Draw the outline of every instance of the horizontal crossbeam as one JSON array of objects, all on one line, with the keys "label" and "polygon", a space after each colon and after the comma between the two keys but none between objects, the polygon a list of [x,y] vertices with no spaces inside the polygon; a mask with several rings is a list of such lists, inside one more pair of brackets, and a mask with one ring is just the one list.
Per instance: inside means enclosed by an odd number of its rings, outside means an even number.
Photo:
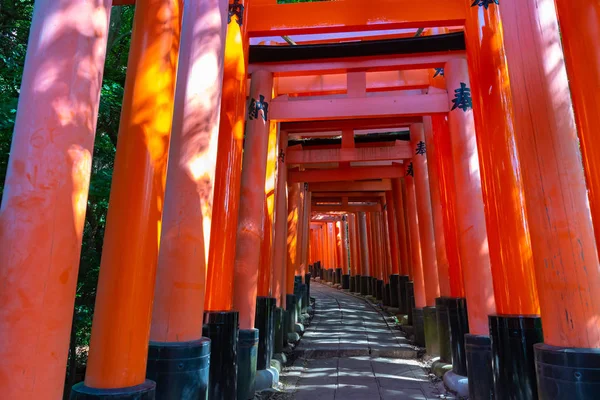
[{"label": "horizontal crossbeam", "polygon": [[445,113],[449,111],[447,94],[422,94],[407,96],[401,95],[360,98],[327,99],[317,100],[293,100],[285,96],[274,99],[271,103],[270,118],[281,122],[290,121],[354,118],[369,118],[399,116],[419,116]]},{"label": "horizontal crossbeam", "polygon": [[308,2],[289,4],[265,4],[261,2],[256,3],[250,2],[249,11],[248,32],[250,36],[261,36],[324,33],[390,29],[431,27],[463,25],[465,18],[465,8],[463,0],[430,0],[426,1],[404,0],[340,0],[338,1]]},{"label": "horizontal crossbeam", "polygon": [[299,171],[288,170],[288,183],[308,182],[347,181],[392,178],[401,177],[405,175],[404,167],[394,165],[392,166],[360,167],[346,167],[331,169],[323,169]]},{"label": "horizontal crossbeam", "polygon": [[409,142],[405,142],[397,141],[395,146],[377,147],[353,148],[322,149],[312,150],[309,149],[288,151],[287,156],[287,160],[288,164],[311,164],[333,162],[355,162],[378,161],[392,161],[412,158],[412,150]]},{"label": "horizontal crossbeam", "polygon": [[359,191],[366,192],[378,192],[392,190],[392,187],[390,179],[384,179],[380,180],[376,180],[357,182],[351,182],[341,181],[317,182],[309,183],[309,191],[313,192],[313,196],[317,192],[355,192]]}]

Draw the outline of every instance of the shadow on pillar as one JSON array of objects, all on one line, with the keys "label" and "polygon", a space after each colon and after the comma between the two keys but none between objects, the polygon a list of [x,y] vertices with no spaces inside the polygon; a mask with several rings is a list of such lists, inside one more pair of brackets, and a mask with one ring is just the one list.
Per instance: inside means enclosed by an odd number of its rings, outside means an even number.
[{"label": "shadow on pillar", "polygon": [[439,336],[437,318],[437,314],[436,307],[423,307],[423,327],[425,339],[425,343],[426,351],[429,355],[434,356],[439,356],[440,352],[439,343]]},{"label": "shadow on pillar", "polygon": [[237,363],[238,359],[237,354],[239,327],[239,315],[237,311],[209,311],[204,314],[203,336],[208,337],[211,341],[210,373],[209,386],[209,399],[214,400],[231,400],[237,398],[237,379],[238,367]]},{"label": "shadow on pillar", "polygon": [[305,273],[304,282],[304,283],[306,287],[306,295],[305,299],[307,308],[310,304],[310,289],[311,279],[313,275],[310,273],[306,274]]},{"label": "shadow on pillar", "polygon": [[270,367],[271,358],[273,354],[274,340],[275,317],[276,299],[269,297],[257,297],[256,303],[255,322],[255,327],[259,332],[259,336],[257,362],[257,370],[264,370]]},{"label": "shadow on pillar", "polygon": [[356,276],[350,276],[349,281],[349,291],[353,293],[356,292]]},{"label": "shadow on pillar", "polygon": [[423,308],[413,308],[412,313],[413,324],[414,332],[414,341],[416,345],[421,347],[425,347],[425,342],[424,319],[424,313]]},{"label": "shadow on pillar", "polygon": [[361,293],[361,289],[362,279],[361,275],[357,274],[354,278],[355,278],[355,282],[354,293],[356,293],[360,294]]},{"label": "shadow on pillar", "polygon": [[383,305],[389,307],[390,305],[390,284],[388,283],[383,285]]},{"label": "shadow on pillar", "polygon": [[297,311],[298,305],[298,298],[293,294],[286,294],[286,308],[285,319],[284,340],[286,345],[290,340],[288,335],[295,335],[295,326],[298,321],[298,315]]},{"label": "shadow on pillar", "polygon": [[538,398],[537,391],[535,364],[534,345],[543,342],[543,336],[541,320],[540,316],[498,315],[491,315],[489,320],[492,354],[492,363],[494,378],[494,390],[496,398],[504,399],[534,400]]},{"label": "shadow on pillar", "polygon": [[600,349],[584,348],[573,348],[557,347],[541,343],[534,346],[537,375],[537,387],[540,400],[590,400],[599,398],[600,390]]},{"label": "shadow on pillar", "polygon": [[239,330],[238,350],[238,357],[237,396],[237,400],[249,400],[254,399],[257,368],[257,362],[259,338],[259,331],[256,329],[249,329],[247,330]]},{"label": "shadow on pillar", "polygon": [[398,307],[402,315],[408,315],[411,322],[412,320],[411,312],[408,311],[415,307],[409,303],[409,299],[407,290],[407,285],[410,281],[409,277],[405,275],[401,275],[399,278],[399,294],[398,303],[399,303]]},{"label": "shadow on pillar", "polygon": [[154,381],[146,380],[143,384],[131,387],[112,389],[98,389],[85,386],[83,382],[74,385],[71,391],[70,400],[101,400],[105,399],[126,400],[154,400],[156,385]]},{"label": "shadow on pillar", "polygon": [[436,316],[438,328],[440,361],[448,364],[452,363],[452,350],[451,343],[450,324],[448,310],[448,297],[441,297],[436,299]]},{"label": "shadow on pillar", "polygon": [[168,343],[158,342],[150,342],[148,354],[146,377],[156,383],[156,400],[168,400],[172,399],[191,400],[206,398],[208,393],[211,341],[207,338],[202,338],[198,340],[186,342],[172,342]]},{"label": "shadow on pillar", "polygon": [[467,334],[464,338],[465,342],[469,396],[469,400],[487,400],[494,399],[493,386],[493,381],[491,349],[491,341],[489,336]]},{"label": "shadow on pillar", "polygon": [[336,268],[335,273],[335,284],[341,284],[342,282],[342,268]]},{"label": "shadow on pillar", "polygon": [[447,298],[448,314],[450,326],[450,334],[453,372],[458,375],[463,376],[467,376],[467,361],[465,345],[465,335],[469,333],[468,316],[466,298]]}]

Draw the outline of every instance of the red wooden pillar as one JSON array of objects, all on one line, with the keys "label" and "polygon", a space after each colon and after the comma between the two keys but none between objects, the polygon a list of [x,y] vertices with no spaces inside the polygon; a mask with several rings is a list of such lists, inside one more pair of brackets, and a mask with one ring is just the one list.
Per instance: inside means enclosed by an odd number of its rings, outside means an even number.
[{"label": "red wooden pillar", "polygon": [[406,205],[403,200],[402,178],[392,179],[392,189],[394,201],[394,206],[396,213],[396,225],[398,230],[399,252],[400,256],[399,265],[399,274],[408,276],[409,274],[411,259],[411,254],[409,244],[409,237],[407,221],[405,217],[406,211]]},{"label": "red wooden pillar", "polygon": [[298,244],[298,230],[301,196],[301,190],[300,183],[292,183],[288,188],[287,241],[287,261],[285,281],[285,293],[288,295],[294,295],[294,279],[298,265]]},{"label": "red wooden pillar", "polygon": [[[287,133],[281,130],[280,135],[278,148],[277,183],[275,197],[275,229],[274,233],[273,274],[273,286],[272,295],[276,298],[277,306],[285,309],[286,304],[285,301],[286,293],[285,280],[287,268],[287,219],[288,215],[287,210],[287,166],[285,160],[285,153],[287,149]],[[322,258],[323,250],[320,246],[320,255]]]},{"label": "red wooden pillar", "polygon": [[390,244],[391,274],[400,274],[400,261],[399,246],[400,244],[398,238],[397,220],[395,206],[394,193],[391,191],[386,191],[386,218],[389,235],[388,236]]},{"label": "red wooden pillar", "polygon": [[435,306],[435,300],[439,295],[439,284],[436,254],[436,246],[433,225],[429,177],[427,166],[427,155],[424,134],[424,129],[423,124],[413,124],[410,128],[411,144],[413,155],[414,184],[419,225],[419,233],[421,248],[421,252],[423,263],[423,272],[425,281],[426,301],[426,306]]},{"label": "red wooden pillar", "polygon": [[[576,376],[570,384],[582,397],[593,396],[599,381],[597,378],[577,378],[578,374],[587,373],[586,365],[600,365],[600,326],[597,319],[600,314],[600,272],[598,258],[574,118],[569,95],[569,86],[560,44],[560,36],[553,2],[530,0],[519,2],[508,0],[500,6],[505,32],[506,56],[513,97],[517,148],[523,167],[523,177],[526,208],[529,223],[545,345],[536,345],[537,365],[555,365],[557,369]],[[541,399],[555,395],[555,377],[539,370],[538,385]],[[566,358],[567,353],[578,356]]]},{"label": "red wooden pillar", "polygon": [[342,252],[341,256],[342,260],[342,275],[349,275],[349,244],[347,220],[348,216],[346,215],[339,225],[341,225],[340,234],[341,238]]},{"label": "red wooden pillar", "polygon": [[234,309],[239,312],[239,325],[241,329],[253,329],[255,317],[257,288],[261,244],[265,231],[261,229],[264,216],[265,187],[269,134],[268,103],[270,102],[273,83],[273,77],[271,73],[266,71],[256,71],[252,75],[249,99],[249,113],[246,125],[246,132],[242,173],[241,192],[235,262],[235,273],[233,299]]},{"label": "red wooden pillar", "polygon": [[[105,57],[111,1],[65,1],[37,0],[35,4],[4,191],[0,213],[0,276],[4,286],[0,292],[0,330],[2,334],[0,371],[2,396],[8,399],[60,399],[63,392],[82,238],[85,216],[99,100]],[[62,21],[62,29],[56,29],[56,21]]]},{"label": "red wooden pillar", "polygon": [[423,267],[421,253],[421,244],[419,228],[419,219],[417,211],[416,197],[413,176],[414,172],[412,162],[408,162],[406,169],[407,173],[405,177],[406,187],[406,205],[412,254],[412,269],[410,277],[413,282],[414,286],[415,308],[422,308],[426,306],[425,285],[423,274]]},{"label": "red wooden pillar", "polygon": [[451,295],[449,271],[449,264],[446,247],[444,224],[442,206],[441,193],[445,188],[440,186],[440,178],[438,172],[439,156],[433,136],[433,130],[432,117],[424,117],[424,136],[428,155],[427,160],[427,169],[429,178],[431,202],[433,226],[435,240],[437,265],[438,269],[439,289],[440,295],[447,298]]},{"label": "red wooden pillar", "polygon": [[574,111],[579,136],[584,168],[587,180],[591,211],[595,228],[596,242],[600,244],[600,146],[597,133],[600,129],[600,63],[600,49],[597,44],[597,40],[600,35],[600,2],[576,2],[565,0],[555,0],[560,26],[560,30]]},{"label": "red wooden pillar", "polygon": [[232,15],[228,22],[224,61],[223,93],[221,107],[215,184],[207,270],[205,309],[209,311],[231,311],[233,302],[233,285],[236,238],[238,223],[239,206],[244,130],[246,111],[248,47],[249,43],[246,31],[246,24],[242,23],[248,19],[248,7],[244,7],[245,0],[237,0],[237,4],[241,5],[241,21],[238,16]]},{"label": "red wooden pillar", "polygon": [[446,251],[448,262],[448,268],[450,291],[450,296],[456,298],[464,298],[464,287],[461,261],[460,256],[458,234],[456,218],[456,211],[457,203],[451,142],[447,119],[447,115],[438,115],[432,117],[433,133],[433,139],[437,161],[438,179],[440,190],[440,201],[442,205],[442,212],[444,232],[444,238],[446,245]]},{"label": "red wooden pillar", "polygon": [[179,2],[174,0],[150,0],[136,6],[119,134],[104,241],[85,381],[85,386],[78,384],[72,389],[76,392],[87,392],[87,388],[102,389],[124,388],[138,386],[135,390],[141,393],[150,391],[146,377],[146,366],[163,209],[168,152],[170,137],[179,44],[180,16]]},{"label": "red wooden pillar", "polygon": [[[203,353],[210,348],[210,341],[202,336],[206,268],[205,220],[210,224],[212,209],[212,191],[217,153],[218,125],[222,85],[224,40],[214,41],[213,37],[225,38],[227,16],[224,1],[184,2],[180,58],[178,69],[173,121],[173,132],[171,137],[161,236],[152,319],[147,377],[151,379],[159,379],[156,363],[175,363],[182,359]],[[164,392],[176,397],[187,396],[199,396],[206,389],[199,385],[192,388],[181,386],[181,375],[176,371],[161,374],[156,397],[164,397]],[[220,18],[206,20],[206,15],[214,13],[220,14]],[[201,28],[208,34],[198,39],[195,33]],[[203,72],[205,68],[215,72],[209,75]],[[208,371],[204,371],[204,377],[208,377]]]}]

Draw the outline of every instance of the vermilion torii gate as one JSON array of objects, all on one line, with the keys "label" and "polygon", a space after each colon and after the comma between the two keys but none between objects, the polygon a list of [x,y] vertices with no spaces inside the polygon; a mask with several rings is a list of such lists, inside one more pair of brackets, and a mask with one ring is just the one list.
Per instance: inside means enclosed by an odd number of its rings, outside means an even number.
[{"label": "vermilion torii gate", "polygon": [[[278,5],[275,0],[137,0],[126,84],[85,381],[72,388],[71,399],[250,399],[268,374],[271,358],[293,337],[298,310],[306,307],[310,271],[335,270],[342,288],[372,296],[392,311],[407,316],[417,344],[453,367],[443,378],[449,387],[467,375],[470,398],[593,399],[600,377],[600,273],[597,244],[600,227],[598,146],[595,131],[599,126],[600,49],[596,43],[600,20],[600,3],[559,0],[346,0]],[[9,399],[58,399],[63,387],[111,6],[134,4],[134,0],[36,0],[0,218],[0,391]]]}]

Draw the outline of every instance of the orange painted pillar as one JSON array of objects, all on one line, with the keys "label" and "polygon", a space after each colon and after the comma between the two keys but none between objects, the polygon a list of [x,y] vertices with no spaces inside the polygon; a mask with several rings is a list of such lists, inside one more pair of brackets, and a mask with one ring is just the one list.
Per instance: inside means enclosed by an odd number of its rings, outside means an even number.
[{"label": "orange painted pillar", "polygon": [[382,213],[382,240],[384,244],[385,250],[384,248],[384,253],[386,266],[386,270],[383,278],[385,283],[389,283],[390,276],[392,275],[392,271],[391,248],[389,227],[387,221],[387,210]]},{"label": "orange painted pillar", "polygon": [[303,256],[304,226],[305,207],[306,191],[306,184],[301,184],[299,187],[298,210],[297,218],[296,233],[296,261],[295,276],[304,276],[305,271],[305,267],[303,264]]},{"label": "orange painted pillar", "polygon": [[302,243],[301,252],[301,258],[303,267],[302,270],[302,275],[303,283],[305,275],[309,272],[308,267],[308,262],[309,230],[311,214],[311,193],[308,189],[308,184],[304,184],[304,196],[303,217],[302,221],[303,225]]},{"label": "orange painted pillar", "polygon": [[[412,268],[410,277],[413,282],[414,288],[415,308],[422,308],[426,306],[425,284],[424,280],[423,267],[421,252],[421,244],[419,228],[419,217],[417,211],[416,197],[413,173],[414,175],[413,162],[408,162],[406,169],[406,174],[405,178],[406,188],[406,206],[412,255]],[[413,310],[407,310],[410,312]]]},{"label": "orange painted pillar", "polygon": [[392,186],[393,200],[396,218],[396,225],[398,233],[399,251],[400,258],[399,261],[399,271],[400,275],[409,275],[410,263],[411,258],[409,244],[408,230],[405,215],[406,211],[403,199],[402,186],[402,178],[394,178],[392,181]]},{"label": "orange painted pillar", "polygon": [[349,247],[347,227],[347,222],[346,220],[347,216],[341,221],[340,237],[341,235],[342,252],[341,256],[342,260],[342,274],[345,275],[349,274]]},{"label": "orange painted pillar", "polygon": [[[287,166],[285,160],[285,155],[288,140],[286,132],[281,130],[279,139],[277,165],[277,174],[275,198],[275,219],[273,263],[273,283],[272,296],[276,298],[277,306],[285,309],[286,303],[286,288],[285,288],[287,265],[287,219],[288,215],[287,210]],[[322,248],[320,252],[322,255]]]},{"label": "orange painted pillar", "polygon": [[[509,78],[504,49],[503,31],[498,7],[492,4],[489,8],[473,7],[469,9],[466,30],[467,47],[473,106],[473,115],[477,132],[477,142],[480,164],[487,233],[493,276],[495,298],[498,314],[535,314],[539,312],[534,273],[530,238],[526,215],[521,162],[516,149],[516,133]],[[480,36],[481,25],[488,34]],[[467,260],[463,258],[462,265],[466,269]],[[461,86],[452,88],[452,93]],[[457,114],[458,108],[451,113]]]},{"label": "orange painted pillar", "polygon": [[391,274],[400,274],[400,260],[399,245],[397,223],[394,196],[393,191],[386,191],[386,216],[387,226],[389,234],[387,236],[389,240],[390,247]]},{"label": "orange painted pillar", "polygon": [[[84,226],[100,91],[104,66],[111,1],[84,0],[57,1],[39,0],[35,2],[30,34],[0,215],[0,274],[3,284],[0,294],[0,330],[2,334],[0,371],[2,396],[8,399],[60,399],[63,393],[83,230]],[[63,21],[63,29],[56,29],[57,20]],[[54,81],[49,84],[49,70]]]},{"label": "orange painted pillar", "polygon": [[[459,244],[469,321],[470,334],[489,335],[488,315],[494,314],[496,310],[486,228],[480,176],[479,170],[478,155],[472,107],[468,105],[464,107],[456,106],[449,114],[449,126],[451,138],[457,199],[457,223],[459,235]],[[445,64],[445,75],[448,87],[449,103],[452,108],[457,101],[455,95],[460,88],[469,87],[467,64],[465,60],[456,60]]]},{"label": "orange painted pillar", "polygon": [[[412,245],[412,240],[410,236],[409,223],[408,208],[408,204],[407,187],[406,178],[400,180],[401,185],[401,189],[402,201],[404,205],[403,209],[404,215],[404,219],[406,223],[406,242],[408,254],[408,261],[407,274],[412,280],[413,272],[413,261],[413,257],[414,257]],[[408,170],[408,165],[406,167]],[[420,254],[419,259],[420,261]],[[412,166],[411,169],[412,172]]]},{"label": "orange painted pillar", "polygon": [[233,302],[234,268],[239,207],[244,130],[246,112],[248,45],[246,26],[242,21],[247,21],[248,7],[244,7],[245,0],[236,0],[240,8],[235,9],[242,12],[239,16],[232,14],[228,22],[224,61],[223,95],[221,107],[213,207],[207,269],[205,311],[231,311]]},{"label": "orange painted pillar", "polygon": [[378,280],[381,280],[382,263],[381,250],[380,230],[379,223],[379,212],[374,212],[370,214],[370,228],[371,240],[373,255],[373,260],[374,272],[373,276]]},{"label": "orange painted pillar", "polygon": [[[505,30],[506,55],[514,105],[515,128],[518,132],[517,147],[523,166],[523,179],[540,304],[545,346],[535,348],[540,358],[545,358],[557,352],[574,352],[584,357],[585,350],[565,350],[565,348],[600,348],[600,326],[597,319],[600,314],[600,272],[597,252],[580,155],[575,123],[570,101],[568,80],[559,43],[560,37],[553,2],[525,1],[517,3],[511,0],[507,0],[500,8]],[[542,398],[548,398],[554,384],[546,374],[540,376],[538,387]],[[582,380],[580,393],[593,393],[599,381]],[[562,361],[561,368],[576,368],[583,372],[583,366],[570,361]],[[512,31],[518,28],[527,35],[523,38]]]},{"label": "orange painted pillar", "polygon": [[438,173],[438,169],[439,158],[433,137],[433,130],[432,117],[424,117],[424,135],[426,147],[428,153],[427,162],[427,168],[429,180],[433,226],[435,240],[439,285],[439,292],[441,296],[448,297],[451,295],[449,271],[449,264],[446,247],[442,206],[441,195],[440,179]]},{"label": "orange painted pillar", "polygon": [[600,51],[597,40],[600,35],[600,2],[575,2],[563,0],[555,0],[558,17],[566,67],[569,79],[572,100],[579,137],[584,169],[586,175],[589,200],[595,230],[596,242],[600,244],[600,145],[597,133],[600,129],[600,73]]},{"label": "orange painted pillar", "polygon": [[[150,336],[151,341],[160,343],[197,341],[202,335],[206,267],[204,225],[205,217],[210,224],[212,196],[216,158],[223,69],[224,42],[211,40],[211,35],[225,38],[227,13],[219,1],[184,2],[181,38],[180,62],[178,69],[164,206]],[[210,59],[213,75],[206,75],[199,69],[208,67],[205,53],[208,49],[217,56]],[[199,39],[194,35],[199,26],[212,33]],[[222,17],[205,22],[206,13],[220,13]],[[207,142],[209,146],[197,146]],[[196,343],[198,347],[206,343]]]},{"label": "orange painted pillar", "polygon": [[358,212],[358,230],[360,242],[361,264],[361,272],[360,293],[364,295],[368,293],[367,287],[367,283],[369,279],[370,273],[370,267],[369,244],[368,237],[367,216],[365,212]]},{"label": "orange painted pillar", "polygon": [[285,282],[285,291],[287,295],[294,295],[294,279],[298,264],[298,229],[301,195],[301,190],[300,183],[292,183],[288,187],[287,241],[287,260]]},{"label": "orange painted pillar", "polygon": [[426,303],[427,306],[435,306],[435,300],[440,294],[436,253],[435,235],[434,235],[429,177],[427,166],[428,162],[425,141],[423,124],[414,124],[410,126],[411,145],[413,152],[413,159],[414,183],[419,224],[419,234],[421,246],[421,251],[423,263],[423,273],[425,277]]},{"label": "orange painted pillar", "polygon": [[170,137],[179,43],[180,17],[179,2],[174,0],[152,0],[136,5],[121,119],[104,241],[85,381],[85,386],[78,384],[72,389],[77,392],[85,391],[85,387],[103,389],[139,386],[139,392],[150,391],[145,383],[148,346],[161,227],[168,153]]},{"label": "orange painted pillar", "polygon": [[374,245],[373,230],[373,213],[370,212],[366,214],[367,226],[367,234],[369,250],[368,255],[369,253],[369,277],[377,277],[377,255],[376,250]]},{"label": "orange painted pillar", "polygon": [[274,277],[277,274],[276,269],[280,267],[280,263],[274,262],[275,246],[275,222],[276,190],[278,166],[278,145],[279,137],[278,124],[270,120],[269,127],[268,152],[266,173],[265,190],[265,212],[263,222],[265,233],[261,245],[261,256],[259,266],[258,296],[269,297],[274,297],[275,288]]},{"label": "orange painted pillar", "polygon": [[351,212],[348,216],[348,220],[350,251],[350,272],[351,276],[359,275],[359,267],[357,237],[357,227],[356,214]]},{"label": "orange painted pillar", "polygon": [[437,163],[438,175],[438,181],[440,189],[440,200],[442,207],[442,213],[444,233],[444,239],[446,246],[446,253],[448,261],[448,269],[450,292],[450,297],[461,298],[465,298],[461,260],[460,256],[458,234],[456,218],[456,212],[457,204],[452,151],[449,129],[446,115],[437,115],[432,117],[433,133],[433,139]]},{"label": "orange painted pillar", "polygon": [[251,79],[248,112],[245,135],[244,156],[242,170],[241,191],[238,226],[235,263],[235,271],[233,301],[234,309],[239,312],[239,323],[240,329],[253,329],[256,309],[257,286],[260,257],[261,243],[264,237],[264,230],[261,229],[264,216],[265,188],[269,135],[269,126],[268,105],[271,100],[273,81],[272,73],[260,70],[253,73]]}]

